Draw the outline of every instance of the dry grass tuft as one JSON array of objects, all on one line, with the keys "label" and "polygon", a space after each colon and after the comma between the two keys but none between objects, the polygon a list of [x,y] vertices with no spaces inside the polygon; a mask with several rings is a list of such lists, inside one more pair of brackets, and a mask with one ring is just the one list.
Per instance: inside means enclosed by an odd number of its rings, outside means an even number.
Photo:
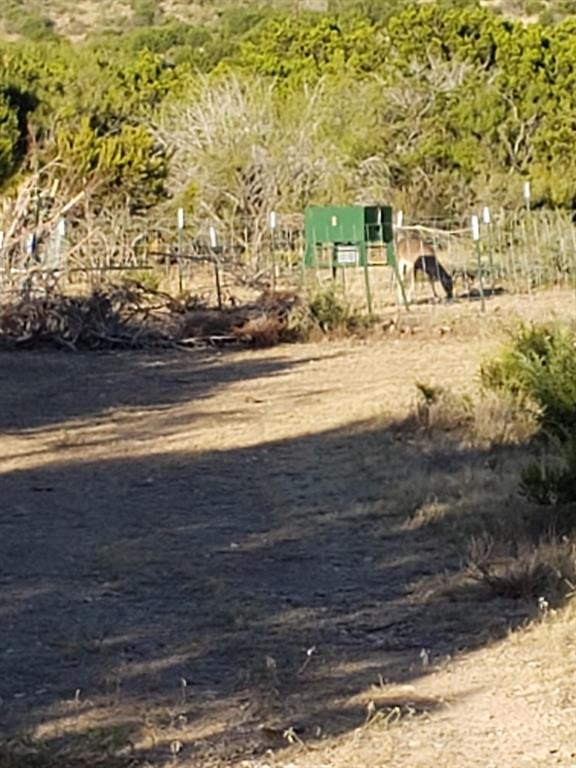
[{"label": "dry grass tuft", "polygon": [[478,447],[487,448],[511,445],[524,445],[530,442],[536,434],[538,426],[535,414],[520,407],[517,401],[510,396],[503,393],[485,392],[480,398],[474,401],[471,434],[473,444]]},{"label": "dry grass tuft", "polygon": [[455,434],[462,444],[468,447],[489,448],[500,446],[527,444],[534,436],[538,427],[535,415],[524,408],[509,394],[496,392],[483,392],[479,398],[474,399],[467,395],[458,394],[447,388],[417,382],[418,398],[415,410],[416,423],[428,433],[439,432]]},{"label": "dry grass tuft", "polygon": [[57,743],[23,736],[14,737],[0,741],[0,768],[132,768],[135,764],[133,745],[130,739],[130,728],[119,725],[89,732],[73,740],[63,739]]},{"label": "dry grass tuft", "polygon": [[403,527],[404,530],[417,530],[424,527],[437,524],[448,519],[451,513],[452,507],[449,503],[440,501],[435,497],[427,500],[416,509]]},{"label": "dry grass tuft", "polygon": [[472,419],[472,402],[468,397],[456,394],[447,388],[418,382],[416,386],[418,393],[418,399],[416,405],[416,422],[427,432],[437,431],[446,432],[460,431],[470,426]]},{"label": "dry grass tuft", "polygon": [[235,338],[243,344],[247,344],[256,348],[263,348],[275,346],[285,340],[287,335],[285,324],[278,317],[263,316],[250,319],[242,326],[233,328],[232,332]]},{"label": "dry grass tuft", "polygon": [[499,544],[489,536],[473,538],[470,544],[467,567],[468,575],[474,579],[486,584],[498,596],[531,600],[539,600],[542,605],[557,605],[576,590],[576,543],[568,540],[557,540],[553,538],[543,540],[536,545],[527,542],[522,544],[516,542],[505,545]]}]

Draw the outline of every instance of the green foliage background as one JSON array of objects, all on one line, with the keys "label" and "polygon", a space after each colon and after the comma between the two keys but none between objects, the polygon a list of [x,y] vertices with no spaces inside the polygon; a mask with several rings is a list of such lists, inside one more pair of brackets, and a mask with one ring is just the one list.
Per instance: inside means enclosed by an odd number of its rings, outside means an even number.
[{"label": "green foliage background", "polygon": [[0,41],[0,185],[6,195],[32,172],[45,166],[69,193],[90,187],[93,204],[121,204],[137,212],[170,202],[196,209],[203,201],[221,215],[259,215],[265,208],[264,196],[280,211],[315,202],[366,202],[384,199],[413,213],[434,214],[465,211],[470,204],[518,204],[522,181],[531,178],[535,205],[576,208],[576,20],[571,3],[530,2],[531,23],[505,16],[466,0],[446,0],[430,3],[329,0],[326,12],[308,12],[296,3],[203,4],[212,13],[194,24],[168,14],[157,0],[130,0],[130,21],[123,29],[99,30],[74,43],[58,35],[58,26],[32,3],[10,0],[2,14],[7,37]]}]

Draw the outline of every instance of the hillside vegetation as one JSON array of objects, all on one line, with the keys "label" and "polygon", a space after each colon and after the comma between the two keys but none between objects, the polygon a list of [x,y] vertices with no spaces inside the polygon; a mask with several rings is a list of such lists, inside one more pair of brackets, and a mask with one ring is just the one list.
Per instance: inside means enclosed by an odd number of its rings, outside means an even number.
[{"label": "hillside vegetation", "polygon": [[[298,14],[309,11],[338,13],[344,11],[358,12],[375,19],[381,19],[403,7],[417,3],[404,0],[303,0],[197,0],[190,2],[183,0],[83,0],[73,3],[68,0],[6,0],[0,12],[0,23],[6,33],[23,37],[43,35],[50,31],[62,36],[77,39],[98,31],[122,29],[127,25],[136,26],[152,24],[174,19],[193,25],[215,26],[234,9],[264,15],[278,11]],[[552,23],[576,11],[576,4],[570,0],[485,0],[480,4],[508,17]],[[453,4],[464,7],[466,1]]]},{"label": "hillside vegetation", "polygon": [[[526,2],[499,5],[499,11],[461,0],[416,4],[403,0],[311,3],[328,11],[305,11],[306,3],[161,3],[156,0],[84,4],[84,13],[60,0],[47,4],[10,0],[1,11],[8,34],[0,45],[0,183],[4,192],[2,229],[15,231],[14,217],[50,218],[51,212],[82,194],[83,215],[132,215],[154,209],[158,222],[182,204],[191,219],[208,218],[229,224],[250,218],[257,233],[270,210],[299,211],[308,203],[390,201],[408,211],[430,214],[467,211],[467,205],[518,203],[523,180],[532,179],[534,205],[573,209],[576,204],[576,169],[573,122],[576,105],[576,50],[572,42],[576,26],[571,3]],[[529,24],[504,14],[515,10],[542,19]],[[86,35],[74,43],[63,35]],[[73,28],[80,18],[85,29]]]}]

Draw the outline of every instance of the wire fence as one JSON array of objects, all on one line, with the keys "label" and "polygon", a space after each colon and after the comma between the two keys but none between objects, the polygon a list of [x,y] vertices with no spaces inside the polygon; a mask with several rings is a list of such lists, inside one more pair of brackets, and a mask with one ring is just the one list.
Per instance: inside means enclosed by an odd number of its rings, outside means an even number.
[{"label": "wire fence", "polygon": [[430,222],[415,226],[415,230],[431,240],[436,247],[440,258],[444,258],[451,268],[465,272],[477,279],[482,277],[486,285],[498,285],[510,292],[528,292],[540,288],[558,286],[573,287],[576,276],[576,228],[570,213],[565,211],[523,210],[512,212],[502,210],[494,214],[490,213],[479,227],[480,266],[470,227],[464,221]]},{"label": "wire fence", "polygon": [[[222,273],[240,272],[255,284],[275,289],[280,287],[335,288],[353,303],[362,303],[366,287],[366,276],[361,268],[352,266],[340,269],[305,269],[303,265],[304,235],[302,214],[279,214],[268,227],[258,229],[254,221],[247,218],[224,227],[208,222],[201,228],[186,228],[182,217],[172,226],[157,226],[145,219],[127,219],[119,223],[77,220],[59,221],[52,230],[37,238],[34,229],[6,248],[0,233],[0,294],[29,290],[34,280],[46,288],[57,282],[61,287],[80,282],[93,286],[125,275],[154,275],[156,280],[169,282],[173,290],[194,292],[200,275],[210,275],[211,286],[206,289],[208,300],[221,304],[226,291],[231,289],[222,278]],[[463,301],[498,292],[523,293],[554,287],[576,289],[576,227],[571,214],[566,211],[532,210],[528,206],[514,211],[483,212],[478,229],[478,240],[474,240],[468,216],[457,219],[405,220],[396,229],[396,236],[413,235],[434,247],[438,260],[453,277],[455,298]],[[398,301],[393,271],[380,260],[369,267],[368,274],[375,310]],[[424,301],[430,294],[429,286],[424,280],[417,290],[417,297]]]}]

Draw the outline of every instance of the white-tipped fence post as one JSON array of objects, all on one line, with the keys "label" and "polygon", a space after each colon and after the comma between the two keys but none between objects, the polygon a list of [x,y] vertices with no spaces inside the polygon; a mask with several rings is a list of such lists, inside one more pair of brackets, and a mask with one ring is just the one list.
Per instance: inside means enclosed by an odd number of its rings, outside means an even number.
[{"label": "white-tipped fence post", "polygon": [[530,181],[525,181],[523,187],[523,196],[525,203],[527,211],[530,211],[531,201],[531,186]]},{"label": "white-tipped fence post", "polygon": [[485,298],[483,286],[482,266],[480,244],[480,230],[479,219],[477,215],[473,215],[471,219],[471,226],[472,238],[474,242],[476,254],[478,273],[480,297],[481,297],[481,309],[483,313],[485,310]]},{"label": "white-tipped fence post", "polygon": [[55,265],[57,269],[62,269],[64,266],[64,247],[67,230],[67,220],[62,216],[58,221],[56,228],[55,243]]},{"label": "white-tipped fence post", "polygon": [[272,274],[272,288],[275,293],[276,290],[277,268],[276,259],[275,232],[277,225],[277,215],[275,211],[270,211],[268,217],[268,223],[270,231],[271,243]]},{"label": "white-tipped fence post", "polygon": [[183,287],[182,260],[183,256],[184,233],[185,223],[185,215],[184,208],[180,207],[177,211],[177,224],[178,234],[177,257],[178,278],[179,292],[182,295]]},{"label": "white-tipped fence post", "polygon": [[528,294],[532,294],[532,277],[530,265],[531,257],[531,252],[529,248],[530,239],[530,233],[528,230],[532,221],[531,210],[531,185],[530,181],[525,181],[523,185],[523,195],[527,217],[520,219],[520,227],[522,235],[522,253],[526,276]]},{"label": "white-tipped fence post", "polygon": [[[404,283],[401,277],[397,261],[395,245],[396,237],[389,243],[387,243],[387,261],[392,266],[396,283],[399,289],[403,304],[406,310],[409,311],[409,302],[406,293]],[[396,229],[400,230],[403,225],[404,216],[402,210],[398,210],[396,214]]]},{"label": "white-tipped fence post", "polygon": [[487,231],[489,264],[492,293],[495,289],[495,277],[493,253],[492,229],[491,220],[491,212],[489,207],[485,206],[483,209],[482,219]]},{"label": "white-tipped fence post", "polygon": [[217,297],[218,308],[222,310],[222,298],[220,276],[220,272],[218,258],[216,251],[218,247],[218,238],[216,230],[214,226],[209,226],[209,240],[212,253],[212,257],[214,268]]}]

